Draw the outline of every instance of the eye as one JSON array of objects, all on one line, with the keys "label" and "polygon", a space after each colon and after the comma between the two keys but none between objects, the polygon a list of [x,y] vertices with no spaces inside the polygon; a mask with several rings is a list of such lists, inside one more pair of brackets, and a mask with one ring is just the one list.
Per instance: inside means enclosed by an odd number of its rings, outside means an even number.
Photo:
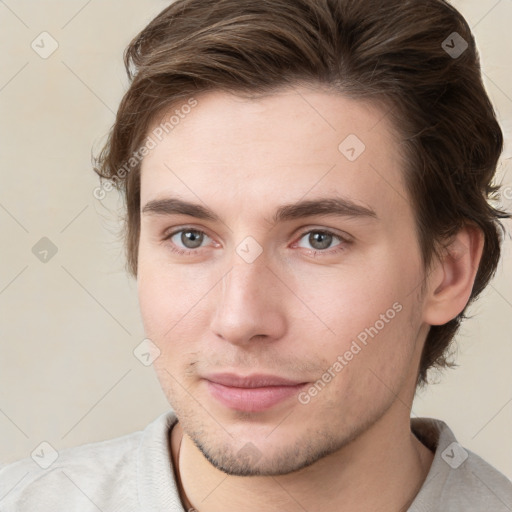
[{"label": "eye", "polygon": [[192,250],[197,249],[201,247],[205,241],[208,242],[212,239],[203,232],[195,229],[186,228],[172,233],[167,236],[164,240],[170,240],[177,250],[181,249],[188,250]]},{"label": "eye", "polygon": [[331,232],[323,230],[312,230],[303,234],[297,243],[297,246],[320,252],[327,252],[328,249],[335,248],[344,249],[343,245],[348,244],[348,240],[346,240],[342,237]]}]

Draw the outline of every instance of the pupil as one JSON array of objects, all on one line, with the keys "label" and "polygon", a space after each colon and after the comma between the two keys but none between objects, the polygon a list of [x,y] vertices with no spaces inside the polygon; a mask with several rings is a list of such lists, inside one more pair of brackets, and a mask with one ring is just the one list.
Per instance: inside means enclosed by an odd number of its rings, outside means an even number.
[{"label": "pupil", "polygon": [[329,247],[332,241],[332,235],[325,233],[317,232],[315,233],[311,233],[309,237],[309,241],[312,246],[316,249],[325,249]]},{"label": "pupil", "polygon": [[203,239],[203,234],[196,231],[184,231],[181,236],[181,240],[185,247],[190,248],[195,248],[200,247]]}]

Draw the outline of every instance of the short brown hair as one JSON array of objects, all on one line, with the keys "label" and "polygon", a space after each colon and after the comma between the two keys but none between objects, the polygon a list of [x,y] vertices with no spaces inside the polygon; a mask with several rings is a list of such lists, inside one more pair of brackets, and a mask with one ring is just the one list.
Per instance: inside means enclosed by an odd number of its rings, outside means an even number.
[{"label": "short brown hair", "polygon": [[[142,144],[156,118],[177,102],[199,93],[214,90],[253,95],[271,93],[279,88],[304,83],[337,91],[349,97],[376,102],[385,108],[401,139],[398,149],[405,158],[404,182],[413,205],[418,239],[426,276],[435,255],[439,257],[443,243],[467,223],[477,224],[485,236],[483,253],[470,299],[465,309],[458,316],[442,326],[431,326],[420,362],[418,384],[425,384],[428,368],[450,366],[446,353],[470,303],[476,299],[495,273],[500,256],[503,227],[499,219],[510,218],[509,213],[491,206],[489,199],[497,199],[499,188],[493,181],[503,144],[503,136],[492,105],[483,86],[478,53],[470,28],[460,13],[444,0],[187,0],[177,0],[164,10],[130,43],[125,53],[125,64],[131,83],[121,103],[107,143],[96,158],[95,171],[124,192],[126,203],[125,236],[128,271],[136,277],[140,224],[140,163],[135,161],[129,172],[118,173]],[[456,56],[450,48],[463,52]]]}]

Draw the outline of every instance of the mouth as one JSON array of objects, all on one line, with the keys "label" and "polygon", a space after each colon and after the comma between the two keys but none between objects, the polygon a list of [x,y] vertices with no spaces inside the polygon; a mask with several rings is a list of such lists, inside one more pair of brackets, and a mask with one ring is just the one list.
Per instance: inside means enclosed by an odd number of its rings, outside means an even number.
[{"label": "mouth", "polygon": [[204,377],[210,394],[224,406],[235,410],[247,412],[259,412],[267,410],[297,395],[308,383],[289,380],[278,376],[258,374],[259,375],[240,376],[235,374],[223,373],[221,374],[214,374]]}]

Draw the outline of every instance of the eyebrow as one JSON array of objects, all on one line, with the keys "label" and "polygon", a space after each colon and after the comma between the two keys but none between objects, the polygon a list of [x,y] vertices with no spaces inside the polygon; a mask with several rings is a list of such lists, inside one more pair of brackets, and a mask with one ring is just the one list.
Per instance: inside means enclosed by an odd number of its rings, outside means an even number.
[{"label": "eyebrow", "polygon": [[[378,220],[378,216],[372,208],[358,204],[346,198],[338,197],[330,197],[311,200],[303,200],[296,203],[286,204],[279,207],[271,219],[273,223],[284,222],[317,215],[328,216],[335,216],[351,218],[361,218]],[[142,209],[143,215],[155,215],[168,216],[178,214],[191,216],[202,220],[221,221],[220,217],[209,209],[201,205],[176,198],[164,198],[149,201]]]},{"label": "eyebrow", "polygon": [[210,210],[198,204],[188,202],[175,198],[165,198],[150,201],[143,207],[142,212],[143,214],[152,215],[160,215],[164,216],[176,214],[179,214],[191,216],[205,220],[220,221],[219,217]]},{"label": "eyebrow", "polygon": [[365,218],[378,220],[378,216],[372,208],[358,204],[346,198],[337,197],[300,201],[296,203],[280,206],[273,217],[273,222],[275,223],[297,219],[305,217],[319,215],[336,216],[354,218]]}]

